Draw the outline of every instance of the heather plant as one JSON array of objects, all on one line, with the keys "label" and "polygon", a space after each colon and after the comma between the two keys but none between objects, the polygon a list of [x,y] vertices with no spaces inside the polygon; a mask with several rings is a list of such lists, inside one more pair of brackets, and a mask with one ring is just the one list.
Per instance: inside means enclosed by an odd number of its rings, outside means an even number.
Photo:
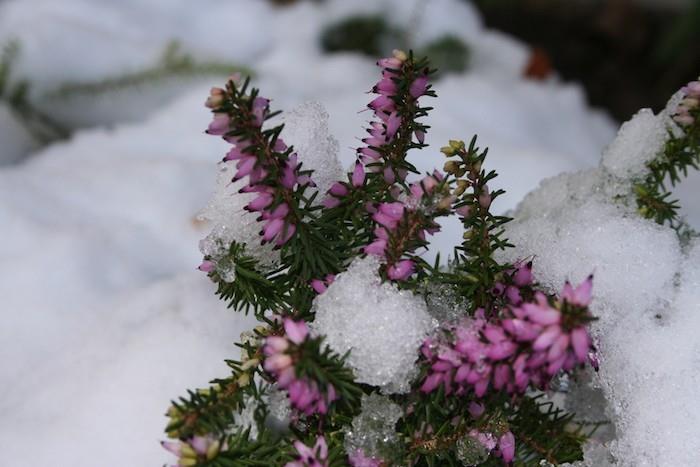
[{"label": "heather plant", "polygon": [[[503,232],[509,218],[492,213],[493,202],[505,192],[495,187],[496,172],[487,169],[486,152],[472,142],[450,141],[440,150],[446,158],[443,169],[421,175],[407,155],[426,148],[428,100],[436,95],[430,82],[434,72],[426,60],[400,51],[377,62],[382,76],[371,90],[376,96],[367,106],[373,115],[351,171],[339,180],[324,180],[285,139],[285,125],[274,125],[275,111],[249,80],[233,75],[223,88],[213,88],[206,104],[215,115],[207,131],[232,145],[221,163],[230,201],[240,204],[245,214],[230,224],[216,226],[201,244],[204,257],[200,267],[218,287],[217,294],[234,309],[253,313],[261,324],[241,337],[239,360],[227,360],[231,373],[202,390],[192,391],[171,404],[166,432],[172,440],[163,443],[181,466],[286,466],[495,465],[510,464],[532,466],[570,462],[582,459],[582,445],[595,427],[581,424],[545,397],[555,378],[598,363],[588,326],[595,319],[590,310],[593,276],[576,285],[565,283],[558,295],[539,286],[532,277],[537,258],[525,257],[511,263],[497,260],[495,253],[511,247]],[[422,259],[432,235],[440,230],[439,219],[455,215],[465,227],[463,237],[446,263]]]}]

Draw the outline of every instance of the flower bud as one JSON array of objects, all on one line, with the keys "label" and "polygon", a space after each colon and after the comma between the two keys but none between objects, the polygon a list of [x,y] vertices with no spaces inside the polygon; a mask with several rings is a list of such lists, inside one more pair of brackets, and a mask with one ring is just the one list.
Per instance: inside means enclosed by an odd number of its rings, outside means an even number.
[{"label": "flower bud", "polygon": [[450,160],[445,163],[443,168],[445,172],[452,174],[454,174],[459,170],[460,166],[458,162],[453,160]]},{"label": "flower bud", "polygon": [[398,49],[394,49],[392,53],[393,57],[403,62],[407,60],[408,58],[407,54],[403,51]]},{"label": "flower bud", "polygon": [[458,140],[450,140],[449,143],[450,147],[451,147],[456,151],[461,151],[465,149],[465,145],[464,141]]},{"label": "flower bud", "polygon": [[445,156],[450,157],[454,155],[455,153],[455,149],[450,146],[445,146],[440,149],[440,150]]}]

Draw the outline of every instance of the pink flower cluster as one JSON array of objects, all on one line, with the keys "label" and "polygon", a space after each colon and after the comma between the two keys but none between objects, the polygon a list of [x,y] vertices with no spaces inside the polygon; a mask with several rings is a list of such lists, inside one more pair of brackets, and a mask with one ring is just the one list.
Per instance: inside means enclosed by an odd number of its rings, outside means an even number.
[{"label": "pink flower cluster", "polygon": [[494,454],[502,458],[507,463],[511,463],[515,456],[515,439],[513,433],[509,431],[503,433],[500,437],[496,438],[492,433],[484,432],[475,429],[471,429],[468,436],[476,440],[489,452],[497,451]]},{"label": "pink flower cluster", "polygon": [[[217,109],[225,102],[227,91],[220,88],[212,88],[206,105],[214,109],[214,117],[207,130],[207,134],[220,135],[233,146],[224,158],[223,161],[236,161],[236,171],[233,182],[248,176],[248,184],[239,191],[243,193],[254,193],[255,197],[245,206],[246,210],[260,213],[258,220],[264,222],[261,232],[262,243],[273,242],[278,246],[285,244],[296,233],[296,226],[289,201],[296,186],[314,184],[308,176],[300,174],[300,166],[296,153],[288,154],[288,147],[280,137],[275,139],[270,144],[263,137],[261,127],[270,112],[268,99],[258,96],[252,99],[249,105],[234,106],[233,116],[226,112],[218,112]],[[235,136],[228,135],[232,130],[242,134]],[[271,183],[270,177],[274,177],[274,183]]]},{"label": "pink flower cluster", "polygon": [[700,106],[700,81],[692,81],[680,90],[684,94],[684,98],[679,104],[672,118],[677,123],[682,126],[689,126],[693,124],[695,120],[691,112],[696,111]]},{"label": "pink flower cluster", "polygon": [[316,293],[320,294],[326,291],[328,287],[333,283],[335,279],[335,275],[331,274],[327,274],[323,279],[313,279],[311,282],[311,286]]},{"label": "pink flower cluster", "polygon": [[534,300],[506,308],[503,312],[504,318],[487,320],[483,311],[479,311],[473,319],[467,319],[450,329],[453,338],[446,341],[427,339],[422,346],[422,354],[430,364],[429,372],[421,387],[422,392],[430,392],[443,385],[446,394],[454,393],[460,395],[473,390],[477,397],[482,397],[491,385],[496,390],[504,390],[510,393],[523,393],[530,384],[539,388],[545,388],[553,376],[561,370],[572,370],[576,365],[586,363],[592,350],[592,343],[586,325],[592,319],[588,309],[591,298],[592,275],[575,289],[567,282],[563,289],[560,299],[552,304],[542,292],[535,293]]},{"label": "pink flower cluster", "polygon": [[178,463],[170,467],[192,466],[197,465],[201,462],[206,462],[213,459],[222,449],[226,449],[226,445],[222,446],[219,441],[210,436],[195,436],[186,441],[162,441],[161,444],[164,448],[178,457],[179,459]]},{"label": "pink flower cluster", "polygon": [[286,463],[284,467],[329,467],[328,454],[328,449],[326,441],[323,436],[319,436],[313,448],[310,448],[300,441],[295,441],[294,446],[298,453],[297,459],[294,461]]},{"label": "pink flower cluster", "polygon": [[410,244],[418,240],[425,242],[426,234],[433,234],[440,229],[439,225],[421,211],[420,203],[424,196],[432,196],[435,188],[444,177],[437,171],[432,175],[428,176],[410,186],[411,195],[406,200],[379,204],[374,210],[373,219],[378,225],[374,231],[375,240],[364,248],[364,252],[387,260],[387,275],[389,279],[401,281],[405,280],[415,272],[415,262],[410,259],[401,259],[402,255],[410,250]]},{"label": "pink flower cluster", "polygon": [[365,455],[364,451],[360,449],[357,449],[350,454],[348,459],[349,463],[352,467],[381,467],[385,465],[383,461],[374,457],[369,457]]},{"label": "pink flower cluster", "polygon": [[330,188],[327,193],[327,195],[322,204],[327,208],[332,208],[340,205],[343,199],[353,190],[361,187],[364,185],[366,177],[365,171],[363,165],[358,161],[355,165],[354,169],[350,177],[350,183],[342,182],[335,182]]},{"label": "pink flower cluster", "polygon": [[318,384],[306,377],[297,377],[295,369],[295,353],[308,337],[309,331],[305,322],[301,321],[297,322],[289,318],[285,318],[284,322],[285,336],[270,336],[266,338],[263,350],[265,356],[263,367],[266,371],[274,376],[280,389],[287,390],[290,402],[292,407],[308,416],[316,413],[321,414],[326,414],[331,403],[338,398],[334,387],[328,384],[325,390],[325,394],[321,391]]}]

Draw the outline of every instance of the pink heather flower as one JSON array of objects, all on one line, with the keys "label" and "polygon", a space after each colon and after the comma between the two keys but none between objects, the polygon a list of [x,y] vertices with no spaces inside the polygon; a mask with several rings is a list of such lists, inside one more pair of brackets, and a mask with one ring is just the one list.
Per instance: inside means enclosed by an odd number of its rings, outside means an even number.
[{"label": "pink heather flower", "polygon": [[401,124],[401,117],[394,110],[388,117],[386,121],[386,136],[388,140],[392,140],[396,134]]},{"label": "pink heather flower", "polygon": [[511,463],[515,456],[515,440],[514,436],[512,432],[508,431],[501,436],[498,441],[498,447],[501,452],[501,456],[506,463]]},{"label": "pink heather flower", "polygon": [[205,103],[205,106],[211,109],[214,109],[221,106],[225,100],[225,90],[217,87],[211,87],[210,94]]},{"label": "pink heather flower", "polygon": [[391,265],[387,268],[387,276],[392,280],[402,281],[405,280],[412,275],[415,271],[415,263],[411,260],[402,260],[395,264]]},{"label": "pink heather flower", "polygon": [[691,97],[700,98],[700,81],[691,81],[693,82],[689,82],[686,86],[682,88],[682,90],[686,95]]},{"label": "pink heather flower", "polygon": [[261,211],[271,205],[274,200],[273,194],[264,192],[259,194],[245,206],[246,210],[254,212]]},{"label": "pink heather flower", "polygon": [[478,441],[489,451],[491,451],[496,448],[497,442],[493,434],[489,433],[481,432],[473,428],[469,433],[469,437],[470,436]]},{"label": "pink heather flower", "polygon": [[295,344],[298,345],[302,343],[308,337],[309,331],[307,326],[304,321],[295,321],[290,318],[285,318],[283,324],[287,338]]},{"label": "pink heather flower", "polygon": [[415,130],[414,134],[417,140],[420,144],[423,144],[425,139],[425,132],[420,130]]},{"label": "pink heather flower", "polygon": [[215,113],[212,121],[205,132],[211,135],[222,135],[229,131],[230,118],[228,114],[224,113]]},{"label": "pink heather flower", "polygon": [[358,161],[355,165],[352,175],[351,180],[353,187],[357,188],[363,185],[365,181],[365,173],[363,165]]},{"label": "pink heather flower", "polygon": [[470,216],[472,209],[471,205],[465,205],[455,209],[456,213],[461,216],[466,218]]},{"label": "pink heather flower", "polygon": [[383,78],[373,87],[372,92],[377,94],[386,95],[395,95],[398,89],[396,84],[394,80],[390,78]]},{"label": "pink heather flower", "polygon": [[269,109],[268,107],[269,103],[268,99],[261,97],[256,97],[253,101],[252,108],[252,112],[255,118],[255,123],[259,128],[264,121]]},{"label": "pink heather flower", "polygon": [[198,267],[199,270],[208,273],[213,272],[215,268],[215,264],[213,261],[209,260],[203,260],[201,264]]},{"label": "pink heather flower", "polygon": [[420,76],[413,81],[410,86],[409,92],[412,97],[417,98],[425,94],[427,90],[428,86],[428,76]]},{"label": "pink heather flower", "polygon": [[349,462],[352,467],[380,467],[383,465],[383,461],[374,457],[367,457],[362,449],[356,449],[349,457]]},{"label": "pink heather flower", "polygon": [[300,441],[295,441],[294,446],[298,453],[297,460],[285,464],[285,467],[329,467],[328,454],[328,448],[324,437],[319,435],[313,448],[310,448]]},{"label": "pink heather flower", "polygon": [[385,255],[387,245],[387,241],[384,239],[376,239],[375,241],[364,247],[363,251],[367,254],[369,254],[381,257]]},{"label": "pink heather flower", "polygon": [[571,304],[582,307],[587,307],[590,303],[592,296],[592,285],[593,275],[589,275],[587,279],[574,289],[568,281],[566,282],[561,294],[562,299]]},{"label": "pink heather flower", "polygon": [[531,261],[525,264],[518,263],[515,265],[516,269],[513,275],[513,281],[516,286],[521,287],[526,286],[532,284],[533,280],[532,269],[532,263]]},{"label": "pink heather flower", "polygon": [[326,288],[333,283],[335,279],[335,275],[331,274],[327,274],[323,280],[319,279],[313,279],[310,284],[313,289],[319,294],[323,293],[328,289]]},{"label": "pink heather flower", "polygon": [[471,401],[469,405],[468,410],[471,416],[475,419],[479,419],[484,412],[485,410],[485,406],[481,403],[475,401]]}]

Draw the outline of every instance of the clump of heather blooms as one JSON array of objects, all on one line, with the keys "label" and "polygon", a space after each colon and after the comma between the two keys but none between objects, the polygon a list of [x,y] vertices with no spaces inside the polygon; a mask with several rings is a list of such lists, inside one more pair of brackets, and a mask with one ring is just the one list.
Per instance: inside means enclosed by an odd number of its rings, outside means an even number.
[{"label": "clump of heather blooms", "polygon": [[294,442],[294,447],[298,454],[295,461],[289,462],[285,464],[285,467],[329,467],[328,456],[328,447],[325,438],[319,435],[312,449],[300,441]]},{"label": "clump of heather blooms", "polygon": [[686,127],[692,125],[698,117],[698,113],[700,113],[700,81],[692,81],[685,86],[681,90],[683,97],[676,109],[672,117],[674,121],[682,127]]},{"label": "clump of heather blooms", "polygon": [[285,336],[270,336],[266,338],[263,348],[264,359],[263,368],[273,376],[279,388],[287,391],[291,406],[298,411],[308,416],[315,414],[327,414],[330,403],[338,398],[333,384],[327,384],[324,389],[315,381],[307,377],[298,375],[295,366],[297,357],[309,335],[309,331],[306,323],[295,321],[288,317],[284,321]]},{"label": "clump of heather blooms", "polygon": [[[426,60],[398,51],[378,62],[382,77],[371,90],[377,95],[368,105],[373,115],[355,163],[343,180],[332,182],[325,176],[321,194],[312,181],[313,170],[299,164],[306,150],[320,152],[307,144],[299,154],[283,141],[284,125],[270,126],[270,101],[236,76],[223,88],[213,88],[205,104],[215,113],[207,132],[224,138],[232,147],[224,159],[232,175],[240,202],[260,223],[260,242],[275,247],[275,262],[265,262],[246,241],[228,236],[206,252],[200,267],[218,286],[217,293],[235,309],[254,312],[261,324],[241,339],[241,360],[227,360],[232,375],[173,403],[167,434],[180,440],[164,446],[181,456],[181,465],[206,465],[214,454],[227,464],[304,466],[478,465],[484,462],[566,462],[579,460],[586,436],[569,417],[547,407],[529,389],[546,390],[553,376],[570,372],[595,357],[587,326],[590,322],[591,278],[577,287],[566,284],[559,297],[547,295],[533,282],[532,261],[498,262],[496,252],[510,247],[502,226],[511,219],[491,213],[492,204],[504,190],[493,189],[496,173],[485,169],[486,152],[456,139],[440,150],[448,158],[443,170],[420,174],[408,159],[409,150],[425,148],[426,125],[419,121],[431,110],[420,101],[435,96],[429,81],[432,72]],[[429,264],[419,256],[429,247],[429,237],[440,230],[438,218],[456,215],[465,229],[448,263]],[[439,302],[450,311],[430,314],[429,309],[443,291],[451,296]]]},{"label": "clump of heather blooms", "polygon": [[[568,371],[589,361],[589,356],[594,350],[586,325],[593,319],[588,309],[591,298],[592,276],[575,288],[566,283],[558,300],[548,297],[541,292],[536,293],[532,302],[525,302],[502,309],[500,318],[487,318],[484,310],[478,310],[474,318],[467,318],[460,323],[447,329],[442,337],[425,339],[421,352],[430,365],[427,376],[421,386],[421,391],[429,393],[441,387],[446,394],[465,395],[473,393],[480,398],[486,395],[489,389],[511,393],[523,393],[530,387],[544,390],[553,377],[562,370]],[[520,267],[513,276],[524,282],[530,281],[529,267]],[[515,299],[522,300],[520,294],[513,293]]]}]

